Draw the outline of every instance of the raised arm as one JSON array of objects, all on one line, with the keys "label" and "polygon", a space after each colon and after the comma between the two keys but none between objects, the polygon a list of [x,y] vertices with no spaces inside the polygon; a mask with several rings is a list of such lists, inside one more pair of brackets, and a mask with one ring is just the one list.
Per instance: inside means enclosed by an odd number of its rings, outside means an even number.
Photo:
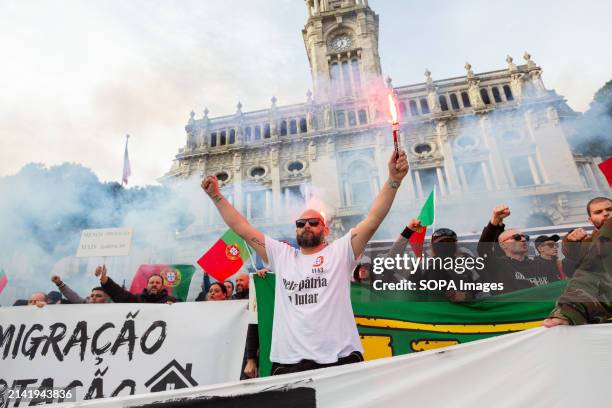
[{"label": "raised arm", "polygon": [[382,222],[389,211],[401,182],[406,175],[409,169],[406,154],[403,150],[400,155],[396,160],[394,151],[388,163],[389,177],[376,197],[365,219],[356,226],[352,231],[351,242],[354,255],[357,257],[361,255],[366,245]]},{"label": "raised arm", "polygon": [[207,176],[202,180],[201,187],[211,199],[213,203],[216,207],[227,226],[233,230],[237,234],[244,239],[247,244],[252,247],[265,263],[268,263],[268,260],[265,248],[265,241],[264,234],[252,226],[244,216],[238,212],[220,192],[218,180],[215,176]]}]

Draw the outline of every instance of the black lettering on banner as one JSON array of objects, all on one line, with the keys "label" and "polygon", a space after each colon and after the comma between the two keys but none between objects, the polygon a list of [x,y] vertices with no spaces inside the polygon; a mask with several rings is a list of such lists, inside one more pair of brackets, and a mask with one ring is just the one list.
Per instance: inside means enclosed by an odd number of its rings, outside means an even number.
[{"label": "black lettering on banner", "polygon": [[21,401],[21,397],[19,395],[29,386],[36,383],[38,379],[23,379],[21,380],[14,380],[12,385],[11,388],[13,389],[17,389],[15,390],[20,392],[18,394],[17,392],[17,397],[13,402],[13,407],[19,407]]},{"label": "black lettering on banner", "polygon": [[[8,384],[7,382],[2,379],[0,379],[0,407],[5,407],[5,403],[7,400]],[[8,406],[8,402],[6,405]]]},{"label": "black lettering on banner", "polygon": [[95,331],[92,338],[91,349],[92,353],[96,355],[100,355],[104,353],[111,347],[111,343],[107,342],[102,348],[98,347],[98,339],[101,334],[106,330],[110,328],[115,328],[115,324],[108,322],[105,323]]},{"label": "black lettering on banner", "polygon": [[43,392],[48,389],[52,390],[54,383],[53,378],[46,378],[41,381],[40,387],[39,385],[38,390],[39,391],[38,395],[50,395],[51,397],[42,398],[38,397],[33,398],[30,402],[28,406],[33,406],[52,403],[53,401],[52,393],[50,394]]},{"label": "black lettering on banner", "polygon": [[134,320],[126,320],[122,328],[120,333],[111,349],[111,354],[114,356],[121,345],[128,343],[128,357],[130,362],[132,359],[135,341],[138,338],[135,333]]},{"label": "black lettering on banner", "polygon": [[[15,325],[12,324],[7,327],[0,326],[0,349],[4,344],[4,351],[1,359],[6,359],[9,353],[12,340],[14,335],[15,329]],[[5,344],[6,341],[6,346]]]},{"label": "black lettering on banner", "polygon": [[119,385],[113,392],[110,397],[115,397],[119,395],[119,393],[124,390],[122,389],[129,388],[130,390],[129,395],[134,395],[135,391],[136,384],[134,380],[128,379],[124,379]]},{"label": "black lettering on banner", "polygon": [[71,337],[68,342],[64,348],[63,353],[65,357],[68,354],[71,348],[75,345],[80,343],[80,360],[83,361],[88,339],[87,334],[87,321],[79,321],[76,326]]},{"label": "black lettering on banner", "polygon": [[[46,339],[47,340],[41,351],[42,356],[46,357],[50,344],[56,357],[59,361],[63,361],[63,355],[60,347],[58,344],[65,336],[67,329],[65,323],[55,323],[50,326],[50,333]],[[58,335],[57,331],[61,328],[61,331]]]},{"label": "black lettering on banner", "polygon": [[25,329],[25,325],[21,323],[20,327],[16,340],[13,345],[13,347],[12,358],[15,359],[18,353],[19,349],[19,345],[21,341],[22,336]]},{"label": "black lettering on banner", "polygon": [[99,377],[97,377],[93,379],[93,380],[85,396],[84,395],[84,400],[96,399],[100,398],[104,398],[103,387],[103,379]]},{"label": "black lettering on banner", "polygon": [[[159,350],[165,340],[166,334],[166,322],[159,320],[152,323],[151,325],[143,335],[140,341],[142,351],[146,354],[152,354]],[[147,347],[146,343],[149,335],[158,327],[161,328],[161,332],[159,336],[155,342],[151,347]]]},{"label": "black lettering on banner", "polygon": [[[43,326],[39,324],[33,324],[30,328],[26,333],[22,343],[21,350],[22,354],[27,357],[32,361],[40,344],[43,339],[41,336],[35,337],[31,339],[29,338],[34,330],[38,330],[38,331],[42,332]],[[29,343],[31,343],[29,348],[26,349]]]}]

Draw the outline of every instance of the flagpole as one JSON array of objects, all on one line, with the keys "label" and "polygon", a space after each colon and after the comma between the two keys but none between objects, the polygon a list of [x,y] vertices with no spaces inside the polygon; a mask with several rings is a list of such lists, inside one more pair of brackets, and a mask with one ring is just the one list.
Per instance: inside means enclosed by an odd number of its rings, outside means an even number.
[{"label": "flagpole", "polygon": [[248,253],[249,251],[249,258],[251,262],[252,266],[255,271],[257,271],[257,268],[255,263],[254,262],[253,256],[249,247],[249,246],[243,239],[243,242],[245,242],[245,248],[246,246]]}]

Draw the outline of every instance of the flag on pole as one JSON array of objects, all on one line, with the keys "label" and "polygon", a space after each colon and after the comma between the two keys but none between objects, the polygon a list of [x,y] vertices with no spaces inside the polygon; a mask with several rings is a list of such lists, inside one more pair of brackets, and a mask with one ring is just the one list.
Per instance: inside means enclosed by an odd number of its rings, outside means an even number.
[{"label": "flag on pole", "polygon": [[163,264],[144,264],[140,265],[132,281],[129,291],[133,294],[141,294],[143,290],[147,287],[148,280],[150,276],[155,274],[160,275],[163,279],[164,286],[170,295],[182,301],[186,301],[192,277],[196,268],[192,265],[179,265],[175,264],[171,265]]},{"label": "flag on pole", "polygon": [[8,280],[6,275],[3,269],[0,268],[0,293],[2,293],[8,282]]},{"label": "flag on pole", "polygon": [[124,154],[123,173],[122,178],[122,183],[126,185],[128,184],[128,177],[131,176],[131,171],[128,153],[128,140],[130,136],[129,137],[129,133],[126,137],[125,147]]},{"label": "flag on pole", "polygon": [[421,258],[423,253],[423,247],[427,230],[427,227],[433,225],[435,218],[435,186],[424,204],[417,218],[420,220],[423,227],[419,231],[415,231],[410,237],[409,242],[416,256]]},{"label": "flag on pole", "polygon": [[244,240],[229,228],[223,235],[197,262],[207,273],[218,281],[222,282],[237,272],[250,258],[250,253]]},{"label": "flag on pole", "polygon": [[607,181],[610,188],[612,188],[612,156],[605,161],[599,164],[598,165],[598,166],[604,175]]}]

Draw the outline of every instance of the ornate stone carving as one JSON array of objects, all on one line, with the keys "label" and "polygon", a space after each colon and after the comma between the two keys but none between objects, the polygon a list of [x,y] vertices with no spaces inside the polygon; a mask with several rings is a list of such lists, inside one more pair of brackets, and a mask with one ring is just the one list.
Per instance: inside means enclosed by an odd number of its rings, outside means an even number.
[{"label": "ornate stone carving", "polygon": [[506,61],[508,65],[508,71],[509,69],[510,73],[513,73],[517,71],[517,67],[516,64],[513,63],[513,58],[509,55],[507,55],[506,60]]}]

